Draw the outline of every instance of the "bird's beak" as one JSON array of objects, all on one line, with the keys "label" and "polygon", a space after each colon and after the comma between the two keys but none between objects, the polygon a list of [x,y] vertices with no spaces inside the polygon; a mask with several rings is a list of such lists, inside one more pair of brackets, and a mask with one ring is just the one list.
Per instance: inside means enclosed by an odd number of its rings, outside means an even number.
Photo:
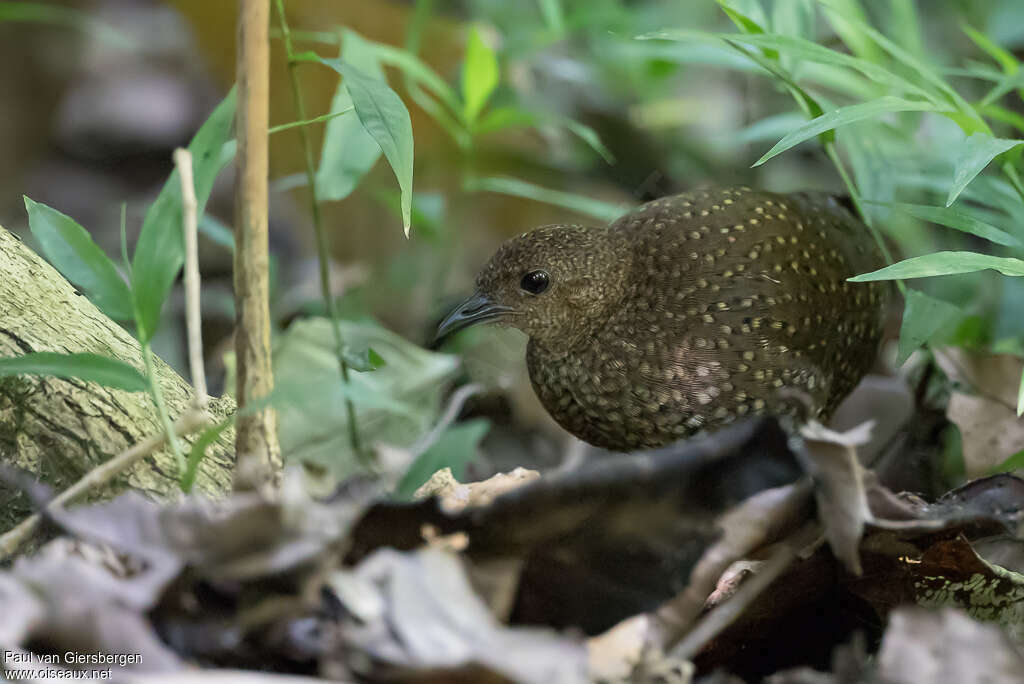
[{"label": "bird's beak", "polygon": [[506,306],[498,305],[485,295],[477,291],[461,303],[445,317],[439,326],[434,341],[440,340],[450,334],[474,324],[495,319],[511,312],[511,308]]}]

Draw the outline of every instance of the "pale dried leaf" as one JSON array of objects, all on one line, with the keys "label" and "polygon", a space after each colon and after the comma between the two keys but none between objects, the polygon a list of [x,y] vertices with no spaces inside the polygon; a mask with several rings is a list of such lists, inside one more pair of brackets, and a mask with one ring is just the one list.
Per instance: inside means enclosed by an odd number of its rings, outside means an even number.
[{"label": "pale dried leaf", "polygon": [[996,682],[1017,682],[1024,671],[1024,656],[996,625],[978,623],[960,611],[949,609],[938,611],[907,607],[893,612],[878,655],[878,673],[882,679],[893,684],[990,684]]}]

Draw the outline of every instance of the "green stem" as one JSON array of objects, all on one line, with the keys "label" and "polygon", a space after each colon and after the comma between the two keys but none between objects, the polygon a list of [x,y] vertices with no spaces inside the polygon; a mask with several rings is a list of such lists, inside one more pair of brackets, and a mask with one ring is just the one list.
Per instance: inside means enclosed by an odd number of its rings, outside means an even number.
[{"label": "green stem", "polygon": [[[311,213],[314,229],[318,256],[320,284],[326,310],[331,321],[337,356],[343,382],[349,383],[349,368],[344,356],[345,348],[330,280],[329,255],[326,234],[324,229],[317,195],[316,176],[311,140],[305,127],[300,127],[299,132],[302,142],[308,187],[311,199]],[[296,71],[299,64],[294,61],[294,52],[292,38],[284,10],[283,0],[275,0],[275,7],[278,15],[281,33],[285,45],[292,95],[298,120],[306,120],[305,104],[302,96]],[[345,400],[350,445],[357,456],[362,457],[362,450],[357,426],[354,406],[350,399]]]},{"label": "green stem", "polygon": [[354,107],[351,106],[344,109],[319,116],[312,119],[295,121],[275,126],[269,128],[268,133],[271,135],[303,126],[328,121],[344,114],[354,111]]},{"label": "green stem", "polygon": [[177,463],[179,479],[184,473],[186,468],[186,461],[175,432],[173,424],[167,411],[155,369],[154,357],[149,343],[143,343],[142,350],[147,376],[149,380],[151,393],[163,428],[167,436],[168,443]]},{"label": "green stem", "polygon": [[[868,228],[872,236],[882,253],[887,265],[894,264],[894,259],[883,238],[865,211],[858,189],[846,170],[838,154],[834,142],[823,144],[827,155],[838,171],[862,220]],[[906,291],[905,283],[901,280],[895,280],[896,284],[901,293],[905,295]]]}]

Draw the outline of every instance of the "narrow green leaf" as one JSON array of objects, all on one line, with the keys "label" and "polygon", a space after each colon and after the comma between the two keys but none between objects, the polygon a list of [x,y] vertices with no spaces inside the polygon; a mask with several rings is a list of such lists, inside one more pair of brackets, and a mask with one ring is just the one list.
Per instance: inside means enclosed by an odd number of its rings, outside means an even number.
[{"label": "narrow green leaf", "polygon": [[[1024,449],[1012,455],[1004,461],[990,470],[988,474],[991,475],[1010,472],[1024,468]],[[1022,415],[1018,404],[1018,416]],[[1022,387],[1024,387],[1024,380],[1022,380]],[[1024,389],[1021,393],[1024,394]]]},{"label": "narrow green leaf", "polygon": [[43,204],[35,202],[26,196],[24,200],[31,231],[38,241],[45,256],[66,278],[86,292],[98,307],[114,320],[130,320],[133,315],[131,294],[125,281],[120,275],[111,259],[96,245],[87,231],[71,218]]},{"label": "narrow green leaf", "polygon": [[915,278],[967,273],[988,269],[992,269],[1008,276],[1024,276],[1024,260],[1010,257],[998,257],[966,251],[943,251],[910,258],[875,271],[849,278],[850,282],[860,282]]},{"label": "narrow green leaf", "polygon": [[902,365],[914,351],[930,340],[938,332],[955,321],[962,315],[962,311],[954,305],[942,300],[937,299],[917,290],[907,289],[905,296],[905,306],[899,338],[897,365]]},{"label": "narrow green leaf", "polygon": [[349,368],[359,372],[369,372],[377,370],[386,365],[385,361],[376,351],[369,347],[365,347],[361,349],[354,349],[346,346],[343,352],[344,357]]},{"label": "narrow green leaf", "polygon": [[[344,117],[333,120],[326,126],[316,181],[318,198],[327,201],[337,201],[345,198],[354,190],[365,175],[376,163],[381,154],[381,148],[365,128],[357,117]],[[340,58],[373,79],[386,85],[386,77],[371,43],[352,30],[344,30]],[[331,111],[337,111],[353,106],[353,100],[343,79],[339,84],[331,104]]]},{"label": "narrow green leaf", "polygon": [[603,143],[597,133],[591,128],[570,118],[549,115],[520,109],[512,107],[500,107],[492,110],[478,120],[475,130],[479,135],[509,128],[518,128],[536,126],[547,124],[564,126],[567,130],[589,146],[609,164],[615,163],[614,155]]},{"label": "narrow green leaf", "polygon": [[771,24],[772,29],[775,33],[796,36],[804,36],[813,35],[815,15],[815,10],[811,0],[775,0],[772,5]]},{"label": "narrow green leaf", "polygon": [[232,253],[235,249],[234,235],[232,229],[215,217],[208,215],[204,215],[200,220],[198,224],[198,232],[214,243],[226,249]]},{"label": "narrow green leaf", "polygon": [[[405,50],[390,45],[375,43],[373,46],[377,57],[383,64],[397,68],[413,81],[421,85],[431,92],[446,107],[450,114],[462,121],[462,104],[454,89],[432,69],[415,55]],[[315,61],[319,59],[315,54],[310,52],[298,56],[295,58]]]},{"label": "narrow green leaf", "polygon": [[446,467],[451,468],[453,476],[458,480],[463,478],[465,466],[476,457],[479,444],[490,428],[489,420],[477,418],[450,427],[423,453],[410,465],[396,490],[396,497],[405,500],[411,499],[414,492],[436,472]]},{"label": "narrow green leaf", "polygon": [[[152,339],[158,325],[163,304],[184,262],[184,246],[182,230],[182,206],[180,180],[176,169],[166,181],[160,194],[147,211],[133,257],[131,290],[133,295],[139,339],[144,343]],[[216,178],[226,161],[223,155],[223,147],[230,140],[236,105],[236,96],[234,88],[202,125],[189,146],[193,158],[198,214],[202,214]]]},{"label": "narrow green leaf", "polygon": [[887,205],[923,220],[932,222],[980,237],[1005,246],[1021,246],[1022,242],[1014,236],[978,218],[968,211],[946,207],[935,207],[924,205],[901,203],[892,203]]},{"label": "narrow green leaf", "polygon": [[746,33],[764,33],[768,21],[763,9],[758,0],[717,0],[718,5],[736,26]]},{"label": "narrow green leaf", "polygon": [[73,378],[96,383],[103,386],[133,392],[146,391],[150,388],[147,378],[131,365],[121,361],[90,353],[63,354],[48,352],[34,352],[16,357],[0,358],[0,377],[14,376],[22,374],[52,376],[68,379]]},{"label": "narrow green leaf", "polygon": [[414,156],[413,135],[410,116],[400,97],[384,82],[376,80],[341,59],[331,59],[319,57],[319,61],[339,72],[344,78],[361,124],[379,145],[394,172],[402,194],[402,211],[404,232],[408,238],[411,222],[410,218],[413,186],[413,166]]},{"label": "narrow green leaf", "polygon": [[474,26],[470,29],[462,72],[461,87],[464,104],[464,119],[471,124],[476,121],[499,82],[499,70],[495,52],[482,40],[478,27]]},{"label": "narrow green leaf", "polygon": [[883,67],[867,60],[836,51],[799,37],[773,34],[719,34],[723,40],[732,40],[758,47],[774,49],[784,54],[814,63],[835,65],[854,69],[873,81],[885,84],[908,93],[914,93],[937,104],[942,101],[928,90],[919,86]]},{"label": "narrow green leaf", "polygon": [[1006,139],[1000,139],[984,133],[975,133],[966,139],[959,153],[954,173],[954,178],[947,197],[946,206],[950,206],[973,179],[998,155],[1024,143],[1024,140]]},{"label": "narrow green leaf", "polygon": [[874,101],[843,107],[826,113],[806,123],[786,136],[757,161],[753,166],[759,166],[775,156],[823,132],[886,113],[912,111],[936,111],[940,107],[932,103],[911,101],[887,96]]},{"label": "narrow green leaf", "polygon": [[513,178],[501,177],[486,177],[472,179],[466,183],[466,189],[472,191],[487,191],[530,199],[561,207],[608,222],[613,221],[629,210],[630,206],[611,204],[580,195],[545,188]]},{"label": "narrow green leaf", "polygon": [[1019,68],[1019,63],[1012,53],[1009,52],[997,44],[984,34],[976,30],[969,25],[965,23],[961,27],[964,32],[975,44],[980,49],[1000,65],[1004,73],[1011,74],[1016,72]]},{"label": "narrow green leaf", "polygon": [[139,48],[136,41],[122,33],[109,24],[99,21],[88,12],[70,7],[64,7],[48,2],[18,2],[11,0],[5,0],[0,6],[0,22],[15,22],[38,23],[68,27],[86,32],[109,45],[126,50]]},{"label": "narrow green leaf", "polygon": [[234,423],[234,415],[215,425],[206,428],[193,443],[187,458],[186,466],[180,478],[180,486],[183,492],[190,493],[193,487],[200,463],[205,456],[207,449],[219,438],[222,433]]},{"label": "narrow green leaf", "polygon": [[557,36],[564,36],[565,26],[564,12],[562,7],[561,0],[538,0],[538,4],[548,30]]}]

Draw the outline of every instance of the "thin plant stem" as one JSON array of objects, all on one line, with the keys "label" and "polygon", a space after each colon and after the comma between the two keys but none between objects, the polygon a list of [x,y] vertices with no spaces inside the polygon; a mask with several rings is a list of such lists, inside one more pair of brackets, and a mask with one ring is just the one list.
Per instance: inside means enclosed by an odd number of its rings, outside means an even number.
[{"label": "thin plant stem", "polygon": [[300,120],[274,126],[269,128],[268,133],[271,135],[304,126],[328,121],[350,112],[354,111],[354,107],[350,106],[340,110],[332,112],[307,120]]},{"label": "thin plant stem", "polygon": [[197,201],[193,177],[192,155],[187,149],[179,148],[174,153],[174,160],[179,172],[179,177],[181,182],[183,229],[185,248],[185,265],[184,272],[188,352],[190,369],[195,395],[195,403],[197,407],[204,407],[209,400],[205,374],[201,326],[201,308],[200,273],[198,259]]},{"label": "thin plant stem", "polygon": [[142,345],[142,350],[147,376],[149,380],[151,393],[155,405],[169,445],[178,465],[178,477],[184,472],[186,464],[185,458],[177,438],[175,429],[167,410],[156,373],[154,359],[150,344],[146,343]]},{"label": "thin plant stem", "polygon": [[[307,182],[310,195],[311,214],[315,235],[318,258],[320,285],[326,311],[331,321],[337,356],[343,382],[349,383],[349,369],[345,357],[345,347],[331,285],[327,239],[322,220],[317,193],[315,168],[311,141],[306,128],[302,127],[299,130],[303,149]],[[282,0],[275,0],[275,6],[278,16],[281,33],[284,43],[292,94],[298,120],[306,120],[306,112],[297,74],[298,63],[293,60],[294,52],[291,33],[287,21]],[[355,409],[351,400],[346,399],[345,403],[350,444],[354,452],[361,458],[363,453],[357,425]]]},{"label": "thin plant stem", "polygon": [[[829,142],[824,145],[826,153],[835,166],[841,177],[861,218],[869,230],[872,236],[882,253],[887,266],[893,264],[894,260],[892,254],[879,231],[865,211],[858,189],[846,170],[840,158],[833,142]],[[906,286],[902,279],[894,281],[901,294],[906,294]]]},{"label": "thin plant stem", "polygon": [[[79,499],[86,493],[107,483],[142,459],[161,448],[166,442],[169,435],[186,436],[210,424],[211,418],[206,412],[193,410],[184,414],[172,427],[171,431],[164,431],[149,437],[135,444],[120,454],[98,465],[69,487],[49,501],[43,508],[43,512],[52,512]],[[43,520],[43,513],[34,513],[0,537],[0,561],[11,557],[23,543],[36,531]]]}]

